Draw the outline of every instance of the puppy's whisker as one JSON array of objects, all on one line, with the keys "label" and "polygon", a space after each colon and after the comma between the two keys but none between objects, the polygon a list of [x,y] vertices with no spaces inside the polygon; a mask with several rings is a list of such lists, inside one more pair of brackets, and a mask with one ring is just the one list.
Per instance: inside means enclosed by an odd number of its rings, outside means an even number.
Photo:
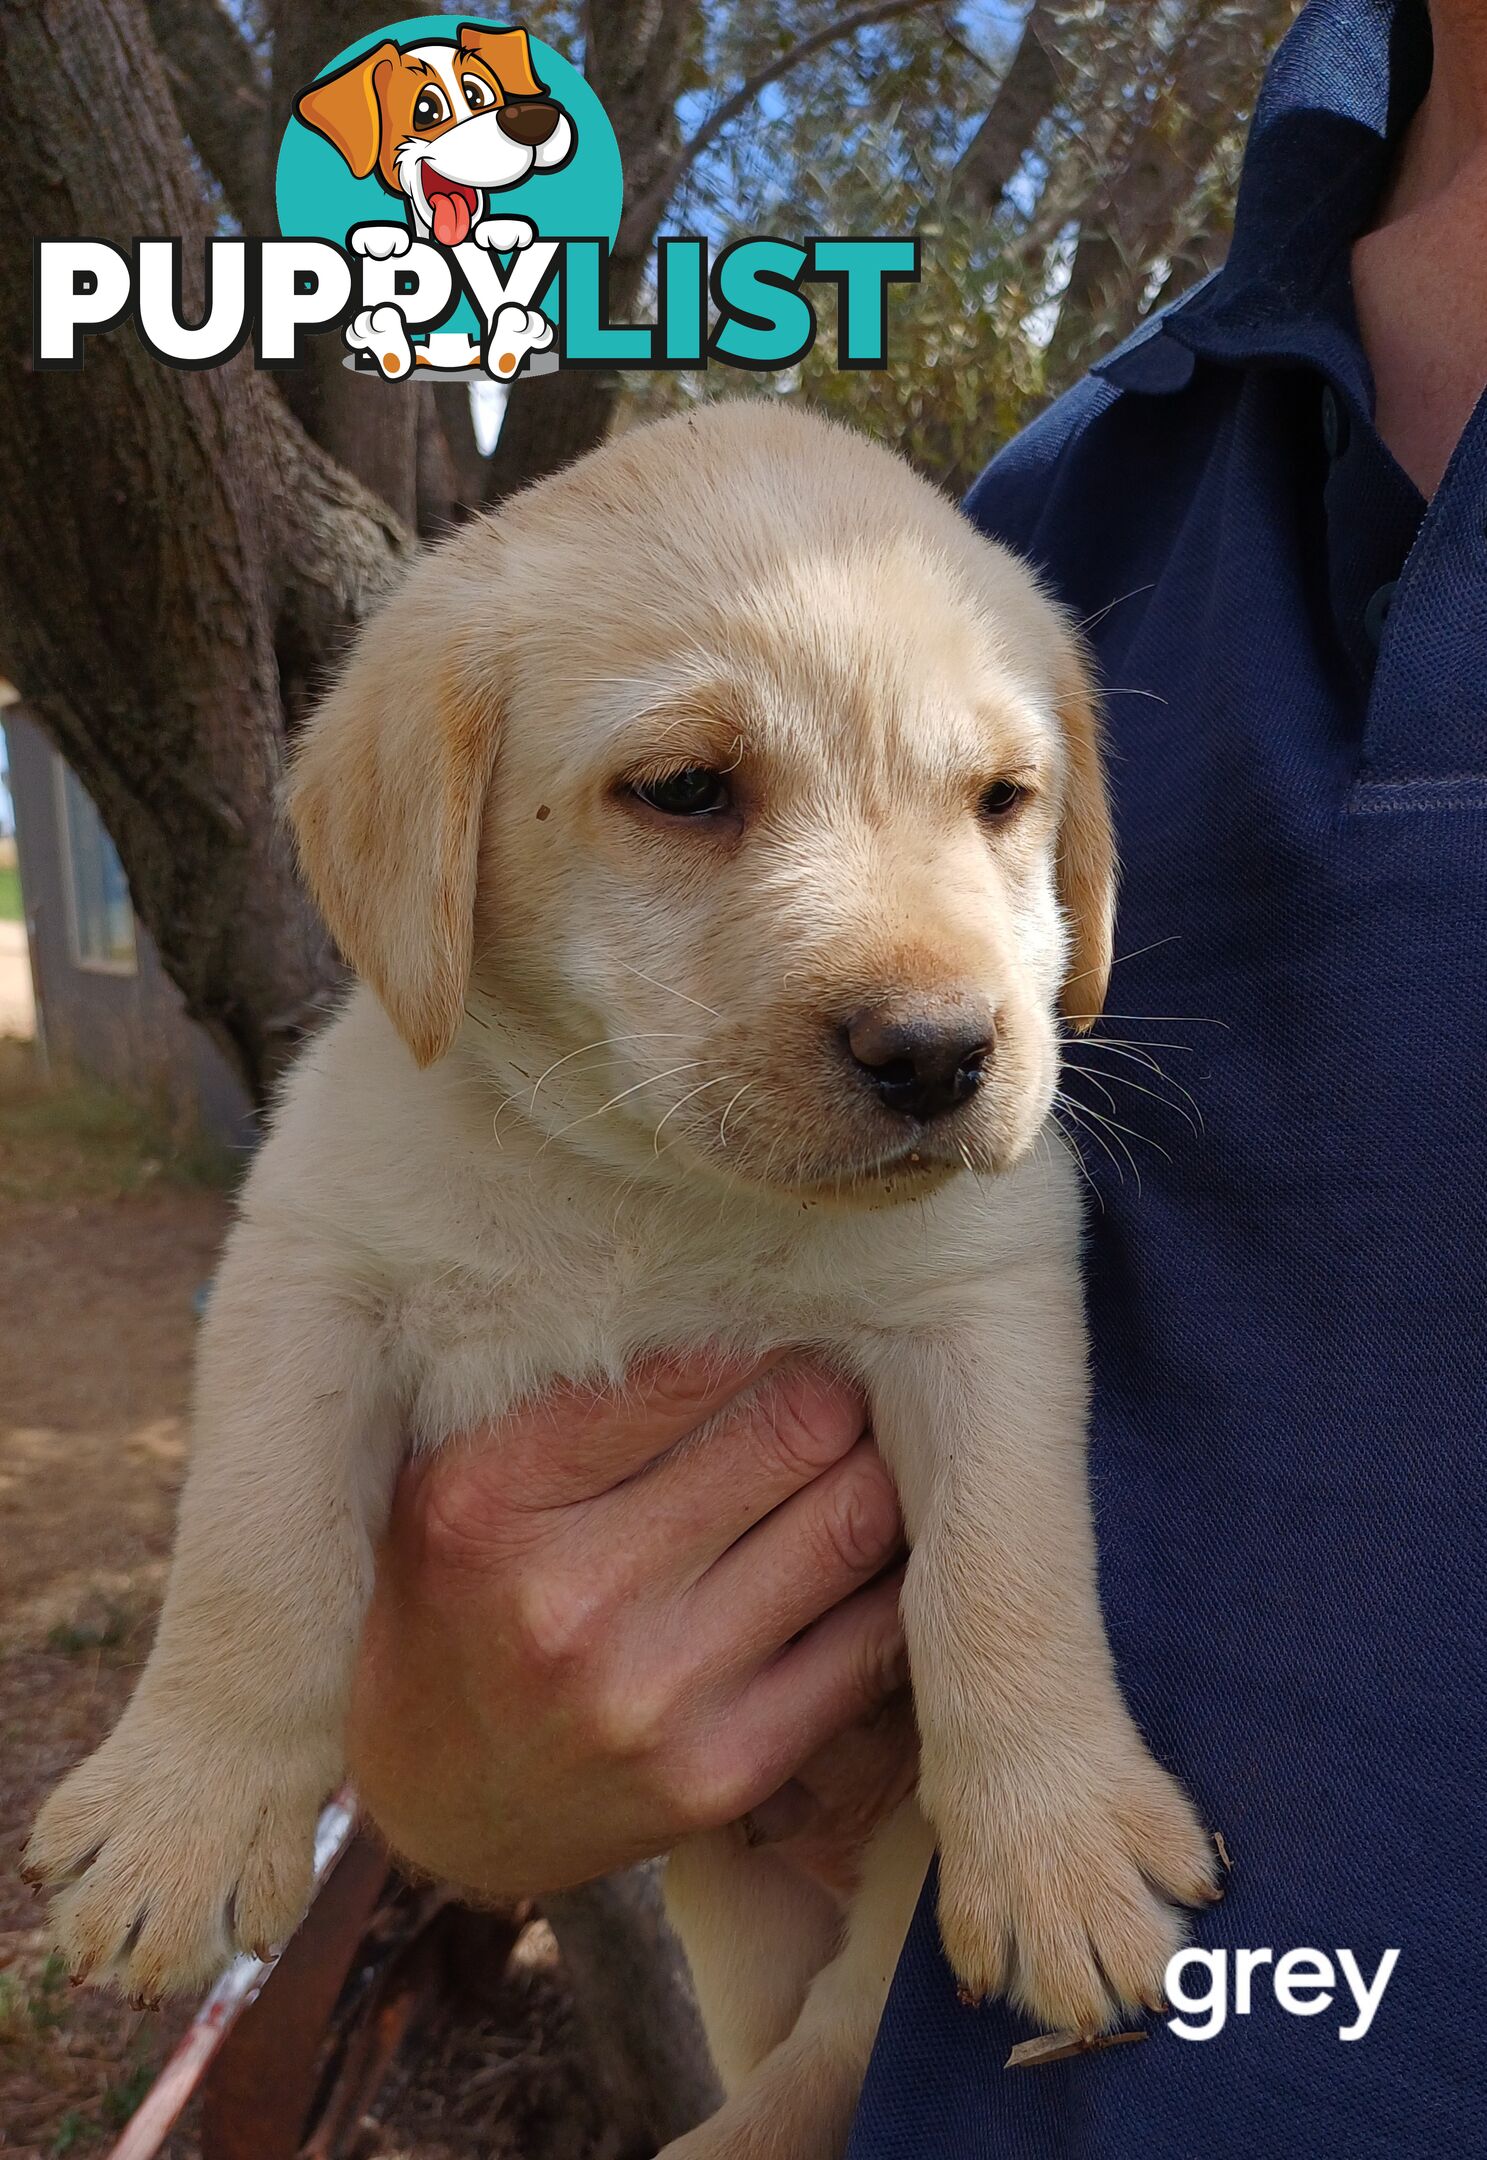
[{"label": "puppy's whisker", "polygon": [[[1085,1065],[1073,1060],[1066,1060],[1067,1069],[1073,1073],[1082,1073],[1094,1080],[1097,1072],[1103,1074],[1103,1080],[1109,1084],[1123,1086],[1160,1103],[1174,1113],[1183,1117],[1195,1133],[1204,1134],[1206,1130],[1201,1111],[1191,1094],[1158,1068],[1152,1067],[1158,1077],[1186,1099],[1187,1107],[1154,1089],[1138,1083],[1125,1074]],[[1109,1099],[1107,1087],[1096,1080],[1103,1094]],[[1116,1107],[1112,1099],[1111,1108]]]},{"label": "puppy's whisker", "polygon": [[1155,589],[1154,580],[1114,598],[1080,621],[1078,626],[1081,631],[1088,631],[1100,623],[1115,609],[1130,600]]},{"label": "puppy's whisker", "polygon": [[1126,1135],[1151,1147],[1170,1162],[1170,1153],[1150,1136],[1103,1113],[1095,1111],[1087,1105],[1081,1105],[1087,1114],[1107,1129],[1118,1134]]},{"label": "puppy's whisker", "polygon": [[[554,1073],[575,1059],[618,1044],[642,1040],[663,1039],[685,1039],[684,1031],[655,1030],[634,1032],[612,1036],[581,1046],[556,1060],[541,1074],[533,1085],[527,1104],[528,1115],[534,1109],[541,1089]],[[501,1114],[518,1099],[509,1095],[497,1109],[495,1122],[498,1127]]]},{"label": "puppy's whisker", "polygon": [[1107,1102],[1113,1113],[1117,1107],[1114,1097],[1093,1068],[1075,1064],[1071,1061],[1065,1059],[1063,1069],[1068,1073],[1081,1075],[1089,1084],[1097,1089]]},{"label": "puppy's whisker", "polygon": [[1156,1058],[1148,1054],[1148,1046],[1125,1042],[1118,1039],[1094,1038],[1080,1048],[1105,1052],[1123,1062],[1133,1062],[1155,1079],[1159,1080],[1185,1098],[1201,1121],[1201,1111],[1196,1099],[1188,1089],[1162,1067]]},{"label": "puppy's whisker", "polygon": [[759,1084],[757,1080],[745,1083],[730,1100],[724,1111],[720,1120],[718,1137],[720,1148],[726,1150],[727,1143],[726,1136],[728,1121],[736,1104],[749,1092]]},{"label": "puppy's whisker", "polygon": [[1059,1104],[1055,1103],[1054,1120],[1058,1127],[1060,1142],[1075,1164],[1083,1181],[1089,1188],[1102,1214],[1106,1211],[1103,1194],[1097,1182],[1091,1175],[1085,1162],[1075,1134],[1066,1126],[1058,1115]]},{"label": "puppy's whisker", "polygon": [[1189,1055],[1197,1055],[1197,1046],[1190,1043],[1175,1042],[1157,1038],[1124,1038],[1092,1033],[1081,1037],[1064,1039],[1066,1048],[1087,1044],[1094,1047],[1119,1049],[1131,1052],[1149,1052],[1157,1050],[1173,1050]]},{"label": "puppy's whisker", "polygon": [[725,1084],[736,1076],[729,1074],[715,1076],[699,1084],[685,1093],[666,1111],[658,1122],[653,1135],[653,1153],[660,1158],[659,1136],[664,1126],[676,1112],[697,1095],[718,1084]]},{"label": "puppy's whisker", "polygon": [[1122,1156],[1132,1169],[1138,1199],[1142,1192],[1142,1182],[1139,1165],[1122,1133],[1122,1128],[1113,1120],[1086,1104],[1079,1106],[1092,1132],[1101,1129],[1110,1133]]},{"label": "puppy's whisker", "polygon": [[721,1021],[724,1017],[711,1007],[655,977],[621,960],[617,963],[628,972],[690,1005]]},{"label": "puppy's whisker", "polygon": [[649,1086],[654,1085],[665,1079],[696,1068],[705,1060],[694,1059],[659,1073],[647,1076],[632,1086],[614,1095],[596,1109],[570,1121],[544,1140],[540,1154],[571,1130],[604,1114]]},{"label": "puppy's whisker", "polygon": [[1123,1013],[1102,1009],[1100,1013],[1065,1016],[1072,1021],[1090,1023],[1111,1020],[1148,1024],[1184,1024],[1213,1026],[1227,1030],[1230,1024],[1217,1018],[1204,1016],[1137,1013]]},{"label": "puppy's whisker", "polygon": [[1057,1103],[1102,1149],[1114,1167],[1122,1183],[1124,1182],[1124,1167],[1112,1148],[1100,1134],[1086,1112],[1061,1093],[1055,1099]]}]

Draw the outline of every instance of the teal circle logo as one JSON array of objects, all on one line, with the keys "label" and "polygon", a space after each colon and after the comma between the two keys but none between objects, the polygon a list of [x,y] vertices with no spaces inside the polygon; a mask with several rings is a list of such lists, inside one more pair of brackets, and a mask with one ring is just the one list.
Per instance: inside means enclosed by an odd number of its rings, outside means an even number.
[{"label": "teal circle logo", "polygon": [[[624,181],[614,132],[601,103],[580,72],[554,49],[518,26],[445,15],[405,17],[346,46],[301,91],[282,141],[276,171],[276,208],[284,238],[318,238],[383,262],[386,291],[379,308],[363,310],[346,336],[357,363],[391,376],[428,363],[458,373],[479,365],[488,325],[471,301],[471,276],[493,271],[520,283],[518,253],[538,242],[617,237]],[[418,241],[446,255],[454,272],[451,307],[431,330],[407,329],[398,351],[390,350],[388,310],[414,281],[397,270]],[[488,362],[492,373],[538,372],[549,365],[557,297],[534,293],[505,315],[512,336],[493,335]]]}]

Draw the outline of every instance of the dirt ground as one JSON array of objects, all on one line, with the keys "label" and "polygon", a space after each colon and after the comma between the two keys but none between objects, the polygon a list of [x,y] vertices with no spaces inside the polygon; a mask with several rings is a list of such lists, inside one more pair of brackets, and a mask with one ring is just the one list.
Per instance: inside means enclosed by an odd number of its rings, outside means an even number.
[{"label": "dirt ground", "polygon": [[[229,1212],[221,1162],[160,1132],[147,1117],[93,1091],[43,1086],[21,1045],[0,1041],[0,2156],[37,2160],[105,2154],[185,2024],[185,2012],[135,2013],[106,1995],[70,1989],[15,1865],[37,1802],[59,1775],[104,1734],[124,1703],[151,1637],[185,1451],[185,1417],[198,1291],[210,1276]],[[586,2081],[555,1946],[539,1921],[522,1938],[507,1970],[476,2013],[437,2020],[399,2065],[357,2138],[358,2160],[601,2160],[608,2144]],[[196,2160],[189,2114],[168,2148],[169,2160]]]}]

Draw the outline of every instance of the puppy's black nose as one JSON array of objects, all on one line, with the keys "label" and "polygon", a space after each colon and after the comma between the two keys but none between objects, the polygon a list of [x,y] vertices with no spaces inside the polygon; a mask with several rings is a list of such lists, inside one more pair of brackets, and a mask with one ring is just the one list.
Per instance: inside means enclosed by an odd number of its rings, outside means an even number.
[{"label": "puppy's black nose", "polygon": [[559,124],[560,111],[557,105],[543,100],[524,100],[503,105],[496,111],[499,126],[512,140],[526,147],[535,148],[550,139]]},{"label": "puppy's black nose", "polygon": [[862,1008],[844,1023],[845,1044],[852,1061],[889,1109],[924,1123],[940,1117],[966,1102],[977,1090],[994,1049],[996,1020],[987,1008],[957,1006],[943,1009]]}]

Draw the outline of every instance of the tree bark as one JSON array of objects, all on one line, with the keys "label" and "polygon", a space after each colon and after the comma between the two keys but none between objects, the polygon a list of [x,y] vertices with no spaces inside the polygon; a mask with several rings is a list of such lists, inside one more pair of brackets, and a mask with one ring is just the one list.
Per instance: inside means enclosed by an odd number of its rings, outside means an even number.
[{"label": "tree bark", "polygon": [[190,1011],[230,1054],[255,1100],[264,1102],[306,1022],[339,978],[333,953],[299,888],[275,805],[290,722],[315,692],[357,621],[396,575],[409,542],[396,520],[304,436],[272,383],[244,353],[220,370],[170,370],[151,357],[126,327],[88,342],[81,371],[31,372],[29,236],[90,234],[126,246],[136,233],[182,236],[187,308],[199,307],[208,212],[177,128],[171,97],[139,0],[15,0],[0,19],[0,107],[15,116],[0,169],[0,437],[7,445],[6,485],[0,492],[0,661],[92,794],[123,859],[134,901]]},{"label": "tree bark", "polygon": [[156,44],[185,131],[245,233],[273,234],[273,155],[278,137],[271,138],[268,80],[257,56],[223,0],[147,0]]},{"label": "tree bark", "polygon": [[[405,383],[392,384],[344,365],[346,354],[338,338],[322,337],[311,340],[308,365],[282,376],[282,388],[291,408],[312,439],[384,501],[402,523],[413,528],[418,516],[419,400]],[[273,66],[269,104],[271,141],[275,150],[291,117],[295,97],[348,43],[382,29],[388,19],[387,0],[276,0],[273,9]],[[389,198],[389,218],[401,223],[402,208]]]}]

